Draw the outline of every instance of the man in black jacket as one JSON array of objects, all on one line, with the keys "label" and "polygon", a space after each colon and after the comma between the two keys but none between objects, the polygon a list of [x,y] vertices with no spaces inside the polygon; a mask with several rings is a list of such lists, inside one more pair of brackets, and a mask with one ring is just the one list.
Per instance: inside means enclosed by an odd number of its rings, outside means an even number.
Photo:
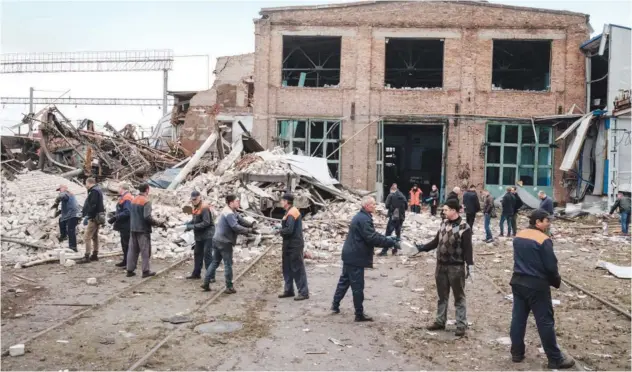
[{"label": "man in black jacket", "polygon": [[428,200],[430,205],[430,212],[432,216],[435,216],[439,202],[439,193],[438,189],[436,185],[432,185],[431,190],[429,194],[429,198],[425,200]]},{"label": "man in black jacket", "polygon": [[84,233],[85,253],[82,263],[93,261],[98,261],[98,255],[99,247],[98,234],[100,225],[104,223],[105,217],[104,215],[105,211],[103,200],[103,193],[97,184],[95,178],[86,178],[86,187],[88,190],[88,195],[84,203],[82,212],[83,220],[83,225],[87,226]]},{"label": "man in black jacket", "polygon": [[513,306],[510,332],[512,361],[517,363],[523,361],[525,357],[525,348],[524,339],[529,313],[533,311],[542,346],[547,356],[549,369],[567,369],[574,366],[574,360],[563,355],[557,344],[554,326],[554,313],[552,305],[550,286],[560,288],[561,280],[551,238],[544,233],[549,229],[549,214],[545,211],[538,209],[531,214],[528,228],[517,234],[513,241],[514,268],[511,282],[513,297]]},{"label": "man in black jacket", "polygon": [[480,203],[478,195],[476,191],[476,186],[471,184],[468,191],[464,193],[463,198],[463,203],[465,208],[466,216],[466,220],[469,226],[473,229],[473,227],[476,215],[481,209]]},{"label": "man in black jacket", "polygon": [[465,280],[470,277],[473,271],[472,231],[468,224],[460,217],[459,212],[461,207],[456,200],[450,199],[443,205],[443,212],[446,217],[441,224],[435,238],[429,243],[425,245],[416,245],[419,252],[426,252],[437,249],[437,264],[435,272],[435,277],[438,296],[438,307],[435,321],[426,328],[430,330],[441,330],[445,329],[450,288],[453,292],[456,311],[456,330],[455,335],[459,337],[464,336],[468,325],[466,315]]},{"label": "man in black jacket", "polygon": [[515,236],[517,232],[517,223],[518,211],[524,204],[524,203],[519,195],[517,191],[517,187],[513,186],[515,187],[512,187],[512,195],[514,198],[514,213],[512,217],[511,224],[512,222],[513,235]]},{"label": "man in black jacket", "polygon": [[194,208],[192,212],[192,220],[185,224],[187,231],[193,230],[194,234],[195,244],[193,248],[194,252],[194,267],[192,273],[185,279],[201,279],[201,272],[203,264],[205,269],[209,270],[212,258],[212,239],[214,232],[214,224],[210,206],[202,201],[201,195],[198,190],[191,193],[191,202]]},{"label": "man in black jacket", "polygon": [[[388,211],[388,219],[385,236],[389,237],[394,231],[396,234],[396,240],[400,242],[401,236],[401,230],[403,222],[405,218],[405,214],[408,204],[406,197],[398,189],[397,184],[393,184],[390,189],[390,193],[387,197],[385,204]],[[381,256],[386,256],[389,248],[385,248],[378,254]],[[393,255],[397,254],[397,249],[393,249]]]},{"label": "man in black jacket", "polygon": [[[515,198],[513,196],[511,187],[507,187],[506,192],[503,196],[501,200],[502,210],[500,221],[500,237],[504,236],[504,222],[507,221],[507,226],[508,232],[507,236],[512,236],[512,221],[514,213],[515,202]],[[514,233],[515,236],[515,230]]]},{"label": "man in black jacket", "polygon": [[351,222],[346,240],[343,246],[342,254],[343,268],[333,299],[332,312],[336,314],[340,312],[340,304],[350,286],[352,290],[356,322],[372,321],[372,318],[364,314],[363,302],[364,298],[364,269],[372,266],[374,250],[375,246],[387,248],[392,247],[398,248],[399,243],[395,239],[381,235],[375,231],[372,218],[376,205],[375,199],[369,196],[362,198],[362,208],[354,217]]},{"label": "man in black jacket", "polygon": [[[282,268],[284,280],[284,292],[277,297],[284,298],[293,297],[295,301],[301,301],[309,298],[309,292],[307,282],[306,272],[303,258],[304,252],[304,241],[302,223],[302,217],[298,208],[293,206],[294,198],[292,194],[287,194],[282,197],[281,203],[286,212],[283,218],[279,232],[283,239],[282,252]],[[298,296],[294,297],[294,284],[295,284],[298,292]]]},{"label": "man in black jacket", "polygon": [[113,230],[118,231],[120,235],[121,245],[123,252],[123,260],[114,266],[125,268],[127,265],[127,258],[130,236],[130,218],[131,204],[133,197],[129,191],[129,186],[122,184],[119,189],[119,198],[116,206],[116,210],[113,216],[109,218],[108,222],[113,225]]}]

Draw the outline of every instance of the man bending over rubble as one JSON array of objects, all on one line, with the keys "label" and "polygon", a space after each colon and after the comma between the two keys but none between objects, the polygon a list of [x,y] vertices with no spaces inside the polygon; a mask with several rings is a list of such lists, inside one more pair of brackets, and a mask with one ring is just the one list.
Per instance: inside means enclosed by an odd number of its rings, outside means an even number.
[{"label": "man bending over rubble", "polygon": [[374,228],[372,217],[376,207],[376,202],[373,197],[365,196],[362,200],[362,209],[352,218],[347,237],[343,246],[342,254],[343,268],[333,299],[331,311],[336,314],[340,313],[340,304],[350,286],[352,291],[356,322],[372,321],[373,319],[365,314],[363,306],[364,294],[364,269],[372,266],[375,247],[387,248],[392,247],[399,248],[399,244],[395,238],[387,237],[376,232]]},{"label": "man bending over rubble", "polygon": [[212,240],[215,228],[210,206],[202,201],[201,195],[199,191],[193,191],[191,194],[191,202],[194,208],[192,212],[193,217],[191,221],[185,224],[187,231],[193,230],[195,242],[194,251],[194,268],[192,273],[185,279],[200,279],[201,275],[202,265],[208,271],[211,265],[212,249]]},{"label": "man bending over rubble", "polygon": [[152,226],[158,226],[162,222],[155,220],[152,216],[152,204],[148,197],[150,188],[146,182],[138,186],[139,194],[132,201],[130,216],[130,241],[127,262],[127,276],[130,277],[134,276],[138,261],[139,253],[142,261],[142,277],[144,278],[156,275],[156,273],[150,270],[151,247],[151,238]]},{"label": "man bending over rubble", "polygon": [[69,248],[77,253],[76,228],[79,218],[78,216],[80,211],[76,198],[68,189],[67,185],[61,185],[56,189],[59,193],[51,209],[57,209],[61,202],[61,211],[57,211],[55,215],[60,214],[59,223],[60,232],[59,239],[60,243],[68,237],[69,244]]},{"label": "man bending over rubble", "polygon": [[224,271],[226,286],[224,293],[233,295],[236,291],[233,286],[232,264],[233,258],[233,248],[236,243],[237,235],[240,234],[247,235],[254,231],[253,227],[256,222],[249,223],[240,216],[237,211],[240,207],[240,201],[235,195],[231,194],[226,197],[226,206],[222,211],[217,223],[215,232],[213,238],[213,258],[210,269],[206,271],[204,282],[202,288],[206,291],[210,291],[210,283],[215,283],[215,273],[221,261],[224,260]]},{"label": "man bending over rubble", "polygon": [[473,263],[472,240],[472,232],[470,226],[458,215],[461,208],[457,199],[448,199],[442,208],[445,216],[434,239],[426,245],[417,245],[418,252],[426,252],[437,249],[437,264],[435,272],[435,277],[438,296],[438,307],[435,321],[426,328],[430,330],[445,330],[450,289],[452,289],[456,311],[456,330],[455,335],[459,337],[464,336],[467,327],[465,285],[465,281],[471,274]]},{"label": "man bending over rubble", "polygon": [[[298,209],[293,206],[294,198],[291,194],[287,194],[282,197],[281,204],[286,211],[281,224],[279,231],[283,239],[282,252],[282,268],[284,280],[284,292],[277,297],[282,298],[293,297],[297,301],[304,300],[309,298],[309,294],[305,267],[303,259],[304,241],[302,226],[302,217]],[[294,283],[296,283],[298,296],[294,297]]]},{"label": "man bending over rubble", "polygon": [[88,190],[88,195],[84,203],[82,212],[83,220],[83,225],[87,227],[84,233],[84,241],[86,249],[84,259],[81,263],[86,263],[92,261],[98,261],[98,253],[99,247],[98,234],[100,225],[105,222],[105,211],[102,191],[94,178],[86,178],[86,187]]},{"label": "man bending over rubble", "polygon": [[123,253],[123,260],[115,265],[116,267],[127,268],[127,259],[130,237],[130,216],[133,197],[129,191],[129,186],[125,184],[121,184],[119,188],[119,198],[116,206],[116,210],[113,216],[109,218],[108,223],[113,224],[113,230],[118,231],[120,235],[121,246]]}]

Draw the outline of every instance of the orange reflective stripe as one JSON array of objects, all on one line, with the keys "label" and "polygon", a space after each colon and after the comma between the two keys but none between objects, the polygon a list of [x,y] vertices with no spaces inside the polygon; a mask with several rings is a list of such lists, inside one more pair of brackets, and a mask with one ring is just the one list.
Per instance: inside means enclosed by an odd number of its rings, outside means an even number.
[{"label": "orange reflective stripe", "polygon": [[206,204],[201,203],[199,207],[193,210],[192,213],[193,215],[197,215],[201,214],[204,209],[208,209],[210,207]]},{"label": "orange reflective stripe", "polygon": [[421,191],[419,188],[416,192],[412,190],[410,192],[410,200],[409,204],[412,205],[420,205],[420,199]]},{"label": "orange reflective stripe", "polygon": [[549,239],[549,236],[540,231],[535,229],[529,228],[530,229],[521,230],[515,237],[520,238],[532,240],[538,243],[538,244],[542,244],[545,240]]},{"label": "orange reflective stripe", "polygon": [[286,220],[288,216],[292,216],[297,221],[300,215],[300,211],[295,207],[291,207],[283,218],[283,220]]},{"label": "orange reflective stripe", "polygon": [[147,203],[148,200],[147,199],[144,195],[138,195],[132,200],[132,204],[134,205],[138,205],[143,206]]},{"label": "orange reflective stripe", "polygon": [[129,193],[125,193],[119,200],[119,204],[123,204],[126,201],[132,201],[134,199],[132,195]]}]

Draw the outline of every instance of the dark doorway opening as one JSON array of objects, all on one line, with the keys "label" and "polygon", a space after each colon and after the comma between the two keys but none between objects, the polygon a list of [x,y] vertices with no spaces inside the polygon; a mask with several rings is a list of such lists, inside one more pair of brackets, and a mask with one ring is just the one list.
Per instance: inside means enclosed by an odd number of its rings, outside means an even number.
[{"label": "dark doorway opening", "polygon": [[551,40],[493,40],[493,47],[492,88],[498,90],[503,90],[548,91],[550,87]]},{"label": "dark doorway opening", "polygon": [[341,37],[307,36],[289,36],[285,35],[283,41],[282,82],[284,86],[317,87],[337,86],[340,81],[341,51]]},{"label": "dark doorway opening", "polygon": [[443,165],[443,124],[384,124],[384,196],[388,195],[390,187],[393,183],[397,183],[400,190],[407,196],[414,183],[417,183],[423,192],[424,197],[428,196],[432,185],[436,185],[440,191],[442,186],[441,182]]},{"label": "dark doorway opening", "polygon": [[607,108],[608,79],[607,79],[609,71],[609,51],[607,47],[601,56],[596,53],[591,58],[590,65],[590,75],[591,79],[590,86],[590,110],[603,109]]}]

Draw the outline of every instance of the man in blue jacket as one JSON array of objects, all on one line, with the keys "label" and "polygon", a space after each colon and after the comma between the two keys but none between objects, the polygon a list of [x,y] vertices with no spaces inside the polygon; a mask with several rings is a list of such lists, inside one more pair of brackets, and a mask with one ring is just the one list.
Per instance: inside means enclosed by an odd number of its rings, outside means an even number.
[{"label": "man in blue jacket", "polygon": [[543,191],[539,191],[538,196],[541,201],[540,204],[539,209],[546,211],[549,215],[550,218],[553,215],[554,211],[554,205],[552,199],[546,195],[547,194]]},{"label": "man in blue jacket", "polygon": [[[294,198],[291,194],[287,194],[282,197],[281,204],[286,211],[280,229],[278,230],[283,239],[282,252],[282,265],[284,281],[284,292],[277,297],[284,298],[293,297],[297,301],[304,300],[309,298],[309,294],[305,267],[303,259],[304,247],[304,240],[302,228],[302,217],[299,210],[293,206]],[[298,296],[294,297],[294,282],[297,286]]]},{"label": "man in blue jacket", "polygon": [[226,205],[219,216],[215,232],[213,238],[213,258],[210,269],[206,271],[204,282],[202,288],[206,291],[210,291],[210,283],[215,283],[215,273],[221,261],[224,260],[224,273],[226,284],[225,294],[234,294],[236,291],[233,286],[232,259],[233,261],[233,248],[236,243],[238,234],[246,235],[253,232],[255,222],[249,223],[236,212],[240,207],[240,201],[235,195],[231,194],[226,197]]},{"label": "man in blue jacket", "polygon": [[513,273],[510,283],[512,287],[513,299],[512,318],[510,332],[512,361],[518,363],[525,359],[525,348],[524,339],[529,312],[533,312],[542,346],[547,356],[549,369],[567,369],[574,366],[574,360],[563,355],[557,344],[554,326],[554,313],[552,305],[550,286],[560,288],[561,278],[558,270],[557,259],[553,250],[553,244],[550,238],[545,233],[550,227],[549,215],[546,211],[538,209],[531,214],[528,228],[519,232],[513,240],[514,266]]},{"label": "man in blue jacket", "polygon": [[343,246],[342,254],[343,268],[333,299],[332,312],[336,314],[340,312],[339,305],[350,286],[352,290],[356,322],[372,321],[372,318],[364,314],[363,302],[364,298],[364,270],[368,267],[372,267],[374,248],[379,247],[386,248],[393,247],[397,249],[399,244],[395,238],[387,237],[376,232],[373,224],[372,215],[376,207],[376,202],[373,197],[367,196],[362,199],[362,209],[352,218],[347,237]]},{"label": "man in blue jacket", "polygon": [[192,273],[185,279],[200,279],[201,275],[202,265],[206,270],[210,269],[212,258],[212,240],[215,228],[212,216],[210,205],[203,202],[199,191],[196,190],[191,193],[191,202],[194,208],[192,212],[192,220],[186,224],[186,231],[193,230],[195,243],[193,248],[194,252],[194,268]]},{"label": "man in blue jacket", "polygon": [[69,242],[69,248],[77,253],[76,231],[76,227],[78,223],[80,210],[76,198],[68,189],[67,185],[61,185],[56,189],[59,193],[51,209],[57,209],[61,202],[61,212],[57,211],[60,215],[59,222],[60,233],[59,240],[61,242],[67,238]]},{"label": "man in blue jacket", "polygon": [[123,257],[122,261],[116,264],[117,267],[126,268],[127,264],[127,259],[130,237],[130,214],[133,197],[129,191],[129,186],[125,184],[122,184],[119,189],[119,198],[116,206],[116,210],[113,216],[109,218],[108,223],[113,224],[113,230],[118,231],[120,235],[121,245],[123,253]]}]

